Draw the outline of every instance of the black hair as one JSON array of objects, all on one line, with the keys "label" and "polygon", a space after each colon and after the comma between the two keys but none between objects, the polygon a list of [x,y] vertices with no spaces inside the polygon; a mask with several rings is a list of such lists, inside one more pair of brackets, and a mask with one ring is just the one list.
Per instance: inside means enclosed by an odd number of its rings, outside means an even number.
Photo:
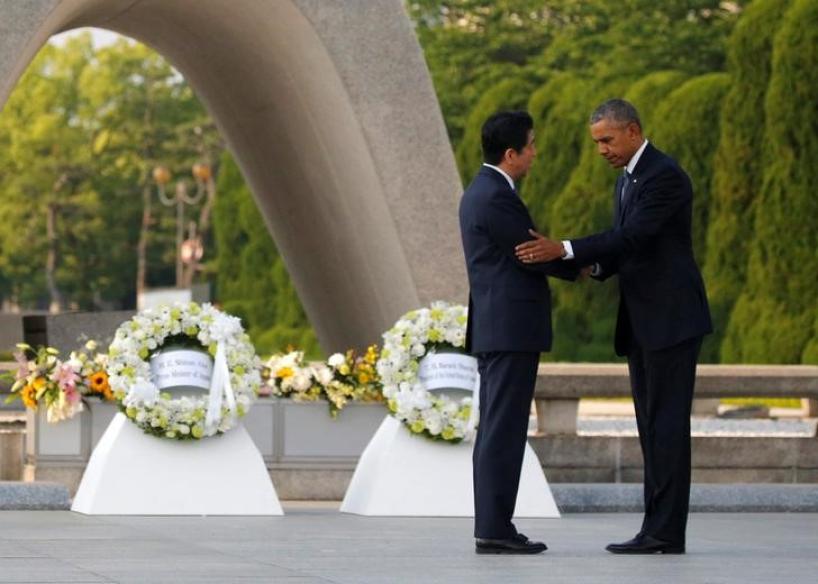
[{"label": "black hair", "polygon": [[501,162],[506,151],[511,148],[520,153],[528,143],[529,133],[533,128],[533,119],[526,111],[505,111],[496,113],[487,119],[482,127],[481,134],[483,158],[486,163],[495,165]]},{"label": "black hair", "polygon": [[621,99],[609,99],[595,109],[590,118],[590,124],[592,125],[603,119],[607,119],[624,124],[635,123],[641,129],[642,127],[638,112],[634,106],[628,101]]}]

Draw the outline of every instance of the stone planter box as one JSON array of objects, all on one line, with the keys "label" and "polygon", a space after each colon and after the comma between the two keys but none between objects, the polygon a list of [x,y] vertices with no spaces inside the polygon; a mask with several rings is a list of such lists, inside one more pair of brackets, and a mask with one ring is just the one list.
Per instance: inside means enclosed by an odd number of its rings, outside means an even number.
[{"label": "stone planter box", "polygon": [[[289,484],[283,491],[287,498],[330,498],[342,496],[345,485],[359,457],[388,412],[383,404],[350,404],[333,420],[325,402],[297,402],[287,399],[261,397],[242,421],[260,452],[278,487],[279,480]],[[72,419],[56,424],[47,423],[44,412],[28,412],[28,430],[26,440],[26,461],[30,472],[36,479],[60,482],[75,492],[92,451],[118,410],[114,404],[92,398],[87,400],[84,412]],[[330,479],[332,485],[316,491],[313,484],[309,493],[294,485],[304,484],[304,476],[311,477],[310,482],[324,470],[330,473],[322,475],[324,480]],[[299,476],[292,481],[292,471]]]},{"label": "stone planter box", "polygon": [[21,423],[0,423],[0,481],[17,481],[23,479],[24,442],[25,434],[25,426]]}]

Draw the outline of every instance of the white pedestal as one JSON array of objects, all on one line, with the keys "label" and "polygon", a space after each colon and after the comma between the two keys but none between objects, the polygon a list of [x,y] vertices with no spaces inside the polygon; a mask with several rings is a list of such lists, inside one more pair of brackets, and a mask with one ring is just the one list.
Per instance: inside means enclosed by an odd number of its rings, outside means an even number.
[{"label": "white pedestal", "polygon": [[[342,512],[376,516],[426,516],[473,517],[472,442],[454,445],[434,442],[424,437],[414,435],[392,416],[387,416],[361,456],[341,506]],[[532,448],[527,443],[525,452],[515,513],[515,517],[554,518],[560,515],[539,462]]]},{"label": "white pedestal", "polygon": [[282,509],[262,458],[244,427],[239,425],[221,436],[195,441],[182,442],[146,435],[119,412],[108,427],[91,456],[71,509],[84,514],[121,515],[283,515]]}]

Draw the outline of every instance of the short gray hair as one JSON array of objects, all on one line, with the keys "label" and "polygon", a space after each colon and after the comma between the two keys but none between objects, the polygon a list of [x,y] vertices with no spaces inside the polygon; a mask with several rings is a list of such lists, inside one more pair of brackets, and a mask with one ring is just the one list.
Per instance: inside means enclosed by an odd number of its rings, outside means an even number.
[{"label": "short gray hair", "polygon": [[625,100],[616,98],[608,100],[603,103],[594,110],[590,117],[590,124],[592,125],[603,119],[607,119],[624,124],[635,123],[641,129],[642,127],[638,112],[632,104]]}]

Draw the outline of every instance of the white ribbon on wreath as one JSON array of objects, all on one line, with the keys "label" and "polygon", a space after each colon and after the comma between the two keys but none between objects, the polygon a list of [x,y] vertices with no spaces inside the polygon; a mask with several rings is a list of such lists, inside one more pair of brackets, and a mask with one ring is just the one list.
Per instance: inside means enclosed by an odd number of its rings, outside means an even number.
[{"label": "white ribbon on wreath", "polygon": [[235,420],[236,408],[236,399],[231,385],[229,368],[227,363],[225,341],[218,341],[209,391],[208,406],[205,421],[205,426],[209,432],[213,432],[220,423],[223,400],[225,402],[232,422]]}]

